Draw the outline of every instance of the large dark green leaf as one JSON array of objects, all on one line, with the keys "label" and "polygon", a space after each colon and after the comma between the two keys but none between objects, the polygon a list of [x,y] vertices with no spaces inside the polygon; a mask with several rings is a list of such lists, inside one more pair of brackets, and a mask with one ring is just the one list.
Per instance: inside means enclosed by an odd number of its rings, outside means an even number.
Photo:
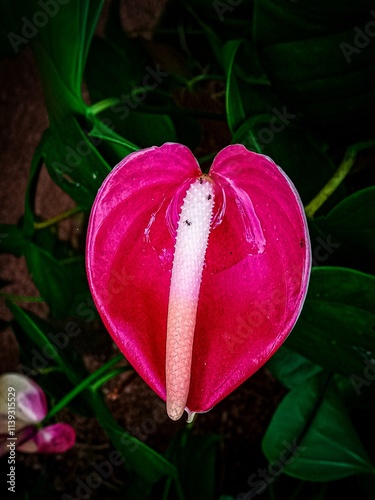
[{"label": "large dark green leaf", "polygon": [[[289,176],[297,188],[303,202],[307,204],[321,189],[329,179],[335,170],[333,163],[329,158],[317,145],[311,136],[307,134],[299,124],[293,122],[297,117],[288,111],[286,106],[274,107],[274,114],[257,115],[249,119],[242,125],[233,138],[233,142],[243,144],[250,150],[270,156]],[[341,188],[330,201],[331,204],[343,194]]]},{"label": "large dark green leaf", "polygon": [[270,83],[259,59],[258,53],[253,45],[247,40],[231,40],[224,44],[223,53],[223,61],[226,72],[227,81],[226,92],[226,105],[228,124],[233,135],[244,122],[246,118],[261,114],[270,114],[274,108],[280,104],[277,98],[272,92],[270,88]]},{"label": "large dark green leaf", "polygon": [[[224,57],[227,76],[227,88],[226,99],[228,123],[234,136],[232,142],[244,144],[248,149],[270,156],[288,175],[294,183],[303,201],[307,204],[321,189],[331,176],[335,170],[334,164],[313,139],[301,126],[297,113],[278,98],[271,87],[260,61],[257,51],[250,42],[234,40],[225,44]],[[337,202],[342,194],[341,188],[334,196],[330,203]]]},{"label": "large dark green leaf", "polygon": [[53,180],[79,204],[89,210],[98,190],[104,179],[111,169],[110,167],[99,153],[97,149],[87,136],[88,131],[85,132],[74,117],[69,116],[56,125],[50,128],[46,134],[46,140],[43,150],[43,154],[47,168]]},{"label": "large dark green leaf", "polygon": [[[56,4],[59,10],[57,14],[50,17],[48,23],[40,31],[33,41],[33,48],[40,70],[44,86],[48,112],[52,120],[57,122],[69,113],[85,114],[86,106],[83,101],[81,94],[82,78],[88,50],[97,20],[102,8],[103,0],[85,1],[79,2],[68,2],[63,5]],[[29,4],[33,4],[31,8],[33,12],[39,9],[38,1],[34,0]],[[69,36],[67,36],[67,27],[69,27]]]},{"label": "large dark green leaf", "polygon": [[292,107],[299,110],[308,124],[319,134],[346,142],[372,136],[367,124],[375,112],[375,80],[374,51],[367,46],[371,43],[372,35],[368,36],[374,18],[371,14],[372,2],[365,0],[360,2],[346,1],[337,8],[337,2],[293,2],[286,10],[279,0],[255,1],[255,13],[254,36],[261,55],[261,59],[274,88],[280,97]]},{"label": "large dark green leaf", "polygon": [[125,139],[115,131],[115,126],[109,122],[105,123],[94,115],[91,119],[93,127],[89,133],[89,137],[95,138],[96,144],[99,151],[111,166],[115,165],[127,155],[139,149],[140,148],[129,141]]},{"label": "large dark green leaf", "polygon": [[360,473],[374,473],[375,471],[338,395],[333,386],[326,388],[324,384],[326,375],[322,374],[309,379],[291,391],[278,406],[264,437],[262,444],[263,450],[269,461],[282,467],[287,474],[303,480],[325,482]]},{"label": "large dark green leaf", "polygon": [[343,200],[325,216],[314,219],[314,223],[322,233],[331,235],[340,241],[349,243],[354,246],[368,251],[375,252],[375,187],[371,186],[353,194]]},{"label": "large dark green leaf", "polygon": [[[92,42],[85,72],[85,77],[90,93],[91,99],[95,102],[100,101],[107,97],[115,97],[120,99],[121,95],[130,94],[136,86],[142,85],[142,79],[148,75],[147,70],[147,65],[150,64],[138,40],[128,38],[123,34],[121,47],[107,37],[106,39],[95,37]],[[116,39],[118,42],[119,35]]]},{"label": "large dark green leaf", "polygon": [[[117,103],[113,103],[110,108],[102,112],[101,117],[109,120],[116,133],[126,138],[141,147],[161,144],[168,141],[177,141],[193,145],[197,143],[196,135],[197,123],[190,120],[184,120],[182,127],[178,114],[179,110],[174,104],[172,97],[158,91],[169,79],[169,73],[161,69],[159,64],[155,64],[138,39],[130,38],[126,35],[119,23],[118,12],[119,2],[113,2],[106,28],[106,35],[104,39],[94,39],[89,56],[85,74],[91,98],[94,102],[112,98],[117,99]],[[173,115],[168,116],[169,111],[174,111]],[[161,112],[164,107],[165,113]]]},{"label": "large dark green leaf", "polygon": [[362,376],[366,367],[365,361],[375,357],[375,277],[349,269],[341,268],[320,267],[313,269],[309,289],[302,313],[295,327],[287,340],[285,345],[289,347],[319,365],[346,375]]},{"label": "large dark green leaf", "polygon": [[[82,331],[78,324],[69,320],[59,327],[53,326],[32,313],[21,308],[8,300],[7,304],[14,317],[12,327],[19,345],[21,354],[21,364],[18,368],[22,373],[33,378],[37,377],[37,382],[50,397],[52,401],[59,400],[76,387],[81,381],[87,377],[88,373],[75,349],[74,342]],[[96,414],[90,399],[91,392],[85,390],[83,397],[74,399],[69,405],[72,410],[84,415],[92,417]]]},{"label": "large dark green leaf", "polygon": [[177,138],[175,128],[172,119],[167,115],[159,114],[145,113],[138,111],[133,111],[125,104],[118,103],[100,114],[100,118],[110,125],[115,133],[123,137],[140,147],[160,146],[166,142],[177,142]]},{"label": "large dark green leaf", "polygon": [[62,332],[57,332],[47,323],[34,314],[21,308],[8,300],[7,304],[14,317],[15,321],[19,326],[21,330],[16,330],[18,342],[22,348],[24,341],[27,337],[30,346],[34,345],[36,349],[32,350],[28,353],[27,366],[33,370],[45,369],[48,367],[57,367],[68,376],[72,383],[78,383],[83,376],[84,378],[87,374],[82,362],[80,361],[71,345],[71,339],[79,334],[80,330],[75,323],[69,322],[66,325],[66,329]]},{"label": "large dark green leaf", "polygon": [[[43,155],[53,154],[51,148],[50,134],[45,133],[34,154],[25,197],[25,215],[23,220],[22,229],[13,230],[12,245],[7,250],[17,251],[19,255],[25,255],[29,271],[41,295],[46,301],[50,308],[51,315],[55,317],[65,317],[70,314],[74,314],[77,306],[88,294],[88,289],[83,256],[76,253],[69,244],[59,241],[53,227],[35,230],[34,202]],[[90,171],[88,165],[82,159],[99,153],[94,152],[86,137],[81,133],[82,140],[76,146],[77,152],[73,148],[67,149],[64,161],[68,167],[81,182],[97,175],[98,169]],[[73,153],[78,160],[75,164],[67,162],[68,155],[73,157]],[[93,189],[91,197],[87,197],[88,209],[90,205],[90,198],[94,198],[97,191]],[[82,190],[82,186],[79,184],[76,192],[88,194],[86,190]],[[62,185],[65,181],[65,178],[54,173]],[[86,153],[86,157],[78,157],[78,150]],[[82,146],[87,148],[83,151]]]},{"label": "large dark green leaf", "polygon": [[255,19],[254,28],[254,36],[257,43],[263,46],[273,45],[279,42],[287,42],[314,38],[347,28],[353,25],[353,20],[357,17],[365,17],[373,7],[371,0],[332,0],[328,2],[324,0],[311,1],[305,0],[289,4],[287,10],[282,0],[254,0]]},{"label": "large dark green leaf", "polygon": [[[314,39],[274,46],[264,50],[263,62],[269,69],[272,81],[282,98],[294,108],[301,111],[305,119],[324,130],[326,134],[337,136],[338,129],[347,140],[353,140],[359,137],[371,137],[364,126],[359,126],[367,117],[372,116],[374,110],[375,88],[373,82],[375,74],[374,67],[374,61],[371,51],[361,50],[360,54],[352,56],[350,61],[346,60],[341,50],[337,50],[341,43],[353,44],[355,32],[351,31],[318,40]],[[358,68],[357,60],[362,63]]]},{"label": "large dark green leaf", "polygon": [[[145,478],[151,484],[157,481],[162,477],[166,475],[172,478],[176,478],[176,469],[172,464],[160,455],[140,441],[127,433],[116,423],[105,405],[96,403],[97,414],[97,418],[113,443],[124,458],[126,468],[137,472]],[[97,393],[92,393],[93,403],[98,402],[99,397]]]},{"label": "large dark green leaf", "polygon": [[116,41],[122,40],[121,46],[108,39],[94,39],[86,70],[86,78],[91,97],[95,101],[100,101],[110,98],[118,100],[100,114],[100,118],[110,125],[114,132],[141,147],[163,144],[165,142],[176,142],[177,138],[173,122],[169,116],[161,114],[155,114],[142,111],[142,104],[162,82],[166,78],[158,75],[158,71],[152,63],[148,62],[138,42],[127,38],[117,32]]},{"label": "large dark green leaf", "polygon": [[41,295],[49,305],[51,316],[59,318],[74,314],[77,307],[89,293],[86,276],[83,256],[79,256],[63,259],[58,259],[42,248],[29,242],[26,248],[25,256],[29,271]]},{"label": "large dark green leaf", "polygon": [[103,5],[103,0],[84,0],[80,2],[41,2],[37,0],[30,0],[26,2],[13,2],[11,6],[2,6],[4,21],[9,28],[8,41],[15,53],[31,43],[39,68],[44,87],[48,113],[52,121],[58,121],[69,113],[85,114],[86,106],[81,97],[82,78],[88,50],[97,21]]},{"label": "large dark green leaf", "polygon": [[267,363],[266,366],[272,374],[275,377],[287,388],[292,389],[318,373],[322,371],[322,367],[310,361],[302,355],[283,345],[270,359]]}]

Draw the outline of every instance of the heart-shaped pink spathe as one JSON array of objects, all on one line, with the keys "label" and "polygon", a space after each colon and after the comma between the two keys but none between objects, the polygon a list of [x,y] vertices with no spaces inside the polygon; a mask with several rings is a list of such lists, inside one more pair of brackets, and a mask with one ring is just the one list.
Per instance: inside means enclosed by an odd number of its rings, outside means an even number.
[{"label": "heart-shaped pink spathe", "polygon": [[248,151],[243,145],[229,145],[217,155],[207,177],[203,175],[197,162],[189,149],[182,145],[169,143],[132,153],[120,162],[106,178],[94,202],[88,228],[86,258],[88,279],[94,300],[106,327],[121,351],[141,376],[161,398],[166,399],[166,336],[169,296],[178,222],[187,191],[199,179],[209,181],[213,187],[215,202],[198,300],[192,357],[191,374],[186,409],[190,412],[203,412],[210,409],[261,367],[285,340],[298,318],[306,295],[311,266],[311,254],[307,224],[299,195],[289,178],[269,157]]}]

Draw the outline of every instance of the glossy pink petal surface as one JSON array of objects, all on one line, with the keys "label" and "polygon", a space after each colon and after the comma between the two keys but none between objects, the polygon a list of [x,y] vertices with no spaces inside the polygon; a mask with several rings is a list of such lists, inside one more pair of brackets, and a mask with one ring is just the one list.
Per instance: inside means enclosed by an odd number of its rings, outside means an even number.
[{"label": "glossy pink petal surface", "polygon": [[62,453],[74,446],[76,439],[76,434],[74,429],[70,425],[63,423],[58,423],[39,429],[37,432],[32,438],[16,448],[17,450],[26,453]]},{"label": "glossy pink petal surface", "polygon": [[[310,269],[310,245],[303,209],[297,193],[288,178],[269,158],[247,151],[243,146],[235,145],[226,148],[217,155],[209,174],[215,185],[216,219],[209,237],[199,299],[193,349],[191,381],[187,405],[190,411],[201,412],[211,408],[262,366],[286,338],[298,317],[306,294]],[[186,190],[202,174],[193,155],[186,147],[175,144],[166,144],[159,148],[151,148],[129,155],[107,177],[95,200],[89,224],[86,256],[88,277],[94,299],[106,327],[125,356],[150,386],[165,400],[165,356],[168,303],[177,219]]]}]

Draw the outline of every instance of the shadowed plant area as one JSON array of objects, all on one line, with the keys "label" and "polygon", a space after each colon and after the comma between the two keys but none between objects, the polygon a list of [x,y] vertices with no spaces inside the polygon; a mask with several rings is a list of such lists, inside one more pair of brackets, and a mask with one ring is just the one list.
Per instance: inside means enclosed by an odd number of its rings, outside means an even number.
[{"label": "shadowed plant area", "polygon": [[[0,0],[1,68],[34,68],[43,90],[43,100],[24,103],[30,125],[25,135],[15,132],[25,119],[18,103],[7,102],[6,72],[1,99],[12,115],[11,126],[3,119],[1,136],[16,143],[14,157],[35,140],[36,147],[21,176],[4,146],[1,217],[0,226],[0,297],[1,301],[0,340],[6,365],[0,367],[0,441],[1,497],[23,500],[121,499],[202,500],[327,500],[333,498],[374,499],[375,484],[374,422],[375,414],[375,9],[370,0],[230,0],[142,1],[122,0],[30,0],[11,2]],[[22,216],[13,217],[8,189],[24,197]],[[29,90],[26,85],[17,94],[20,101]]]}]

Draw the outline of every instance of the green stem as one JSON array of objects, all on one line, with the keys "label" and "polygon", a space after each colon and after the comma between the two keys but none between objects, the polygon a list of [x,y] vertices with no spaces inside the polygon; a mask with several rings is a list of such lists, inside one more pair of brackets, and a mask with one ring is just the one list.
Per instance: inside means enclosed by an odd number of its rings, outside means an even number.
[{"label": "green stem", "polygon": [[94,104],[90,106],[89,111],[91,114],[96,115],[116,104],[119,102],[118,98],[108,98]]},{"label": "green stem", "polygon": [[347,148],[344,158],[333,176],[322,189],[305,208],[305,213],[308,218],[313,218],[316,212],[333,193],[345,178],[348,174],[355,163],[358,152],[375,146],[375,139],[354,144]]},{"label": "green stem", "polygon": [[166,480],[166,482],[163,493],[162,500],[168,500],[169,495],[171,486],[172,484],[173,478],[169,476],[168,476]]},{"label": "green stem", "polygon": [[297,499],[305,484],[305,482],[303,481],[299,481],[299,482],[293,491],[290,497],[289,496],[289,500],[293,500]]},{"label": "green stem", "polygon": [[70,217],[76,214],[84,211],[84,208],[80,206],[77,206],[73,208],[65,211],[52,218],[49,219],[42,222],[34,222],[34,228],[38,230],[46,228]]},{"label": "green stem", "polygon": [[202,81],[208,81],[206,80],[217,81],[226,81],[226,79],[224,75],[212,74],[201,74],[196,76],[188,81],[186,81],[186,85],[189,89],[193,89],[194,85]]},{"label": "green stem", "polygon": [[132,370],[132,367],[128,366],[124,367],[120,367],[113,370],[99,378],[99,380],[98,380],[91,385],[91,389],[96,391],[98,389],[108,381],[120,374],[126,371],[128,371]]},{"label": "green stem", "polygon": [[81,392],[93,384],[98,382],[98,379],[103,378],[103,381],[101,385],[107,381],[114,376],[116,376],[120,373],[132,369],[132,367],[127,366],[120,369],[114,370],[111,373],[112,377],[102,377],[105,372],[114,365],[123,359],[123,356],[120,354],[115,357],[109,361],[104,365],[86,378],[80,383],[71,391],[67,394],[52,408],[44,419],[42,423],[43,424],[50,419],[63,408],[73,399]]},{"label": "green stem", "polygon": [[323,204],[333,193],[349,173],[355,162],[357,154],[356,150],[349,147],[343,160],[335,173],[327,183],[321,190],[305,208],[305,213],[308,218],[312,218],[316,212]]},{"label": "green stem", "polygon": [[178,477],[174,477],[168,476],[166,480],[166,482],[162,498],[162,500],[168,500],[169,497],[170,499],[170,491],[173,481],[175,486],[177,495],[179,500],[183,500],[185,499],[185,495],[182,488],[180,481]]},{"label": "green stem", "polygon": [[270,500],[276,500],[275,492],[274,487],[274,483],[270,483],[269,488],[269,494]]},{"label": "green stem", "polygon": [[41,297],[35,296],[25,296],[9,294],[4,292],[0,292],[0,297],[6,299],[7,299],[13,302],[23,302],[38,303],[42,303],[46,301]]}]

